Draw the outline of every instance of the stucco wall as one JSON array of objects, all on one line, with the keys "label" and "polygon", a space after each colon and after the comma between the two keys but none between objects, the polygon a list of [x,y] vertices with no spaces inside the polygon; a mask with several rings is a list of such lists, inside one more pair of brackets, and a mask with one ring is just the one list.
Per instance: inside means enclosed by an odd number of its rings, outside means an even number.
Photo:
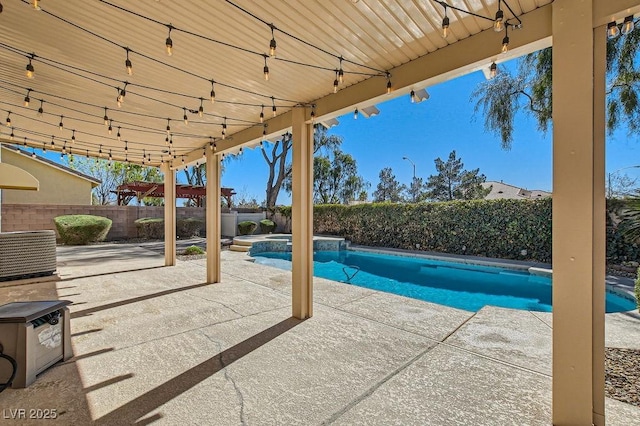
[{"label": "stucco wall", "polygon": [[30,157],[8,149],[2,149],[2,162],[14,165],[23,169],[33,175],[39,182],[40,187],[38,191],[2,190],[2,204],[54,204],[77,205],[91,205],[91,182],[35,160]]}]

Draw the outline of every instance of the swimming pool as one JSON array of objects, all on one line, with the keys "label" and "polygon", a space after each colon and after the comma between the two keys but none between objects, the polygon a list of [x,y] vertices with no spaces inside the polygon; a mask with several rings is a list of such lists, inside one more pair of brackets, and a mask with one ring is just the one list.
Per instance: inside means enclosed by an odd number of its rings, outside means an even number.
[{"label": "swimming pool", "polygon": [[[340,251],[319,251],[314,253],[314,275],[319,277],[444,305],[475,312],[486,305],[490,305],[525,310],[551,312],[551,278],[529,274],[526,270],[522,271],[413,257],[409,257],[345,250]],[[263,252],[254,254],[255,263],[268,265],[287,270],[291,270],[291,253],[275,252]],[[606,313],[634,310],[636,306],[632,300],[607,292],[606,305]]]}]

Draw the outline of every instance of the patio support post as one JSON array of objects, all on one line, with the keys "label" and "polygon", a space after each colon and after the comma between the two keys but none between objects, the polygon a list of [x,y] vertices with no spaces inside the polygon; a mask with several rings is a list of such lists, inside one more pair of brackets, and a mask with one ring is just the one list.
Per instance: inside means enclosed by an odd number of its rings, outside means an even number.
[{"label": "patio support post", "polygon": [[293,153],[292,174],[292,315],[296,318],[303,319],[311,317],[313,313],[313,129],[311,124],[306,123],[306,107],[295,107],[292,114]]},{"label": "patio support post", "polygon": [[221,191],[220,184],[220,157],[210,149],[206,149],[206,243],[207,275],[207,283],[217,283],[221,281],[220,261],[221,239],[221,212],[220,195]]},{"label": "patio support post", "polygon": [[553,425],[604,425],[604,288],[605,266],[604,114],[606,51],[606,36],[603,28],[593,29],[593,1],[556,0],[552,5],[553,59],[553,324]]},{"label": "patio support post", "polygon": [[175,171],[171,169],[171,166],[169,162],[163,164],[162,169],[164,176],[164,190],[165,194],[164,199],[164,220],[165,234],[164,238],[165,246],[165,266],[175,266],[176,262],[176,178]]}]

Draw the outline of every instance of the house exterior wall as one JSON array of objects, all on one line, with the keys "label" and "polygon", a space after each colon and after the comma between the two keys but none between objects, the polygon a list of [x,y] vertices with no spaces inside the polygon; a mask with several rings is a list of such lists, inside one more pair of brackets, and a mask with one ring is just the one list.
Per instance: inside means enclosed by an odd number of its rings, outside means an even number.
[{"label": "house exterior wall", "polygon": [[40,204],[91,205],[92,183],[85,179],[77,177],[56,168],[34,160],[29,156],[7,149],[2,149],[2,161],[21,168],[33,175],[39,181],[40,189],[36,191],[2,190],[2,204]]}]

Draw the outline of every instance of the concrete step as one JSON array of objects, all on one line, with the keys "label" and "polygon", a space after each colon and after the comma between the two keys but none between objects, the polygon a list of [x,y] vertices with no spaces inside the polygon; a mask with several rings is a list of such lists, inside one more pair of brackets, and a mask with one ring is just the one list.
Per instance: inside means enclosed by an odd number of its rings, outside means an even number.
[{"label": "concrete step", "polygon": [[250,246],[242,245],[232,244],[229,248],[230,251],[243,252],[247,252],[249,251],[251,247]]},{"label": "concrete step", "polygon": [[233,244],[235,245],[242,246],[246,246],[251,247],[254,241],[250,239],[244,239],[234,238],[233,240]]}]

